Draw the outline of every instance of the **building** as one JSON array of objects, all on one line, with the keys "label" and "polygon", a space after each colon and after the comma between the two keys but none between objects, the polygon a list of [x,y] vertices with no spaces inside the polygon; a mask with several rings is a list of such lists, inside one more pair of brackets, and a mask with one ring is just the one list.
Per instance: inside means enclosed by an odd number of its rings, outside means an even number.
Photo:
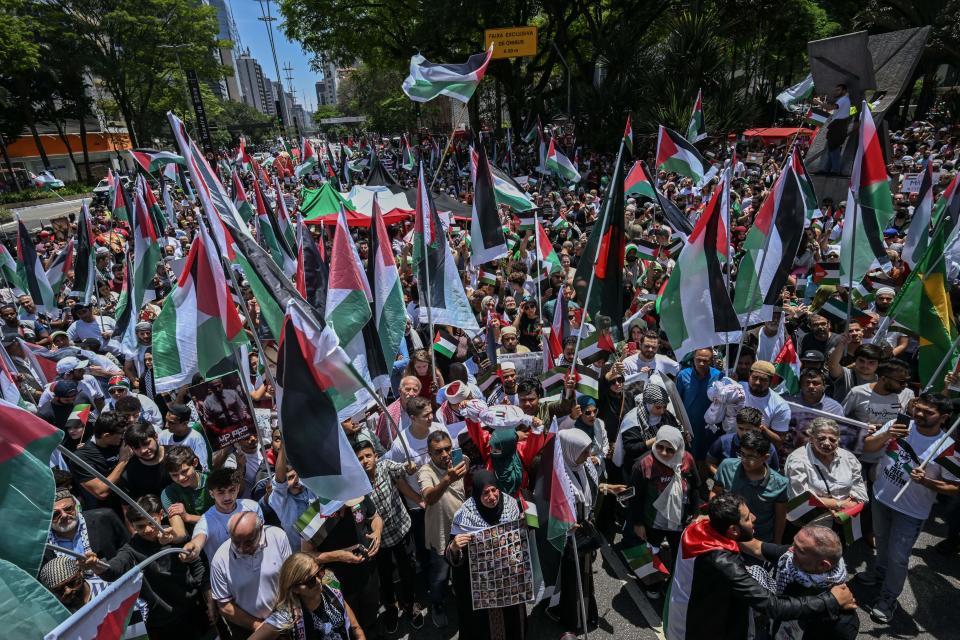
[{"label": "building", "polygon": [[329,61],[326,56],[321,56],[320,63],[320,71],[323,78],[315,84],[318,106],[335,106],[338,102],[338,78],[336,65]]},{"label": "building", "polygon": [[265,114],[271,114],[272,106],[271,95],[267,93],[266,79],[261,66],[256,59],[252,57],[248,50],[239,56],[237,60],[237,67],[244,103]]},{"label": "building", "polygon": [[275,99],[275,92],[274,88],[275,84],[270,78],[263,76],[264,94],[266,97],[266,109],[264,113],[275,117],[277,114]]},{"label": "building", "polygon": [[211,88],[220,99],[240,102],[244,99],[240,76],[235,53],[240,48],[240,37],[231,12],[226,0],[203,0],[204,4],[212,7],[216,12],[219,28],[218,39],[230,41],[230,46],[217,48],[213,54],[220,64],[231,69],[219,83],[212,83]]}]

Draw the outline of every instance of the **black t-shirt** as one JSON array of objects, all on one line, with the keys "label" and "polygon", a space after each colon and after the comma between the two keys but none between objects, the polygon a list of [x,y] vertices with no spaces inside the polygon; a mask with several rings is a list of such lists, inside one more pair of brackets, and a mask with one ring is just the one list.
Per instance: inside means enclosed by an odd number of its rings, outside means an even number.
[{"label": "black t-shirt", "polygon": [[151,465],[144,464],[139,458],[133,457],[129,462],[122,476],[123,487],[132,498],[136,499],[149,494],[159,497],[164,488],[172,482],[169,474],[162,463]]},{"label": "black t-shirt", "polygon": [[808,332],[801,338],[800,345],[798,352],[798,356],[802,357],[805,352],[811,350],[815,350],[821,352],[826,358],[840,340],[840,334],[831,334],[826,341],[817,339],[812,332]]},{"label": "black t-shirt", "polygon": [[[93,441],[89,441],[75,451],[76,455],[94,469],[104,476],[108,476],[118,463],[120,446],[100,448]],[[119,511],[121,502],[120,498],[111,492],[105,500],[100,500],[81,486],[83,482],[91,480],[95,477],[80,466],[68,460],[68,464],[78,485],[81,504],[84,509],[101,508],[109,508]]]},{"label": "black t-shirt", "polygon": [[[370,522],[376,514],[376,508],[369,495],[362,502],[345,515],[337,517],[338,521],[330,527],[325,538],[318,544],[316,536],[313,542],[319,552],[326,552],[344,549],[360,543],[368,546],[370,542],[366,536],[371,530]],[[343,593],[350,594],[362,590],[374,569],[373,559],[357,564],[331,563],[327,566],[334,572],[341,584]],[[326,525],[322,531],[327,529]]]}]

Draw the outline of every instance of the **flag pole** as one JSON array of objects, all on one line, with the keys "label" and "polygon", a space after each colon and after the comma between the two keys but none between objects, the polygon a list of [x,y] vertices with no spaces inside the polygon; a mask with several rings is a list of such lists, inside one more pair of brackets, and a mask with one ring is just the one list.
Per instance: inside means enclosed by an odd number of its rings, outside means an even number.
[{"label": "flag pole", "polygon": [[588,640],[588,624],[586,608],[583,590],[578,548],[575,535],[570,535],[573,549],[573,556],[575,568],[577,590],[581,615],[581,621],[583,625],[583,633],[585,640]]},{"label": "flag pole", "polygon": [[923,388],[921,394],[926,392],[934,385],[937,380],[956,349],[959,344],[960,346],[960,335],[958,335],[947,352],[942,359],[934,373]]},{"label": "flag pole", "polygon": [[850,260],[849,266],[846,315],[847,315],[846,322],[848,330],[851,322],[853,301],[852,290],[853,292],[853,276],[856,254],[857,234],[856,236],[857,226],[857,219],[860,206],[858,200],[853,198],[855,209],[852,216]]},{"label": "flag pole", "polygon": [[166,531],[167,528],[163,527],[132,498],[118,487],[106,477],[95,469],[84,460],[62,445],[57,445],[57,450],[63,455],[105,484],[108,488],[124,501],[160,531]]},{"label": "flag pole", "polygon": [[[432,294],[430,282],[429,263],[425,233],[427,226],[426,221],[420,219],[420,223],[423,230],[420,240],[422,248],[422,252],[423,270],[426,288],[426,307],[428,323],[429,337],[429,352],[431,360],[431,371],[434,384],[437,387],[437,374],[435,356],[433,345],[435,338],[432,310]],[[417,203],[422,207],[422,198],[426,198],[430,199],[429,193],[430,189],[427,189],[427,193],[420,195],[421,201]],[[420,213],[431,218],[430,223],[432,225],[432,210]],[[444,229],[442,241],[446,243],[446,232]],[[423,173],[421,161],[421,175]],[[423,299],[422,291],[421,293],[421,299]]]},{"label": "flag pole", "polygon": [[534,227],[533,232],[534,236],[536,257],[535,261],[536,265],[536,273],[537,277],[536,284],[538,317],[542,314],[542,303],[541,290],[542,286],[541,277],[541,269],[539,235],[539,231],[540,225],[537,213],[537,209],[534,209]]},{"label": "flag pole", "polygon": [[[82,553],[57,545],[49,543],[45,543],[45,548],[61,554],[66,555],[81,560],[86,560],[86,556]],[[105,570],[109,568],[108,564],[102,560],[97,559],[97,566]]]},{"label": "flag pole", "polygon": [[[958,417],[947,431],[943,432],[941,436],[937,441],[934,446],[930,448],[926,457],[917,469],[922,472],[938,453],[941,447],[950,437],[960,425],[960,417]],[[908,474],[905,484],[894,497],[892,501],[896,502],[905,492],[910,485],[912,480]]]},{"label": "flag pole", "polygon": [[[570,373],[574,373],[583,335],[583,323],[586,319],[591,294],[596,274],[596,268],[600,253],[603,236],[610,218],[610,210],[613,200],[614,188],[623,188],[622,184],[616,184],[616,180],[612,180],[607,195],[599,236],[599,240],[595,249],[595,255],[592,262],[593,266],[587,288],[583,309],[584,313],[578,333]],[[614,170],[614,179],[620,168],[624,146],[624,141],[621,139]]]},{"label": "flag pole", "polygon": [[446,144],[435,174],[430,184],[429,188],[431,191],[439,175],[443,168],[445,160],[451,147],[456,130],[457,124],[455,123]]}]

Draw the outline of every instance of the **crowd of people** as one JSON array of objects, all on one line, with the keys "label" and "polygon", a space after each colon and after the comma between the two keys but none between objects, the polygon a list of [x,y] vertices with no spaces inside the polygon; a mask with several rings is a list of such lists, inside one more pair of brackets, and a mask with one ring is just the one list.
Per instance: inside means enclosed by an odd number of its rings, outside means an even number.
[{"label": "crowd of people", "polygon": [[[820,201],[822,215],[808,227],[775,315],[735,345],[704,345],[682,362],[675,359],[654,302],[682,246],[655,202],[626,198],[625,216],[624,297],[630,308],[621,341],[588,360],[584,352],[605,330],[572,284],[592,230],[602,217],[614,156],[583,149],[575,154],[583,179],[575,187],[538,172],[537,145],[498,146],[537,209],[561,265],[541,278],[532,236],[507,205],[499,208],[510,252],[495,264],[473,265],[467,231],[453,222],[447,236],[481,333],[473,337],[456,327],[431,327],[419,320],[416,271],[408,261],[411,221],[391,228],[409,318],[384,405],[339,418],[373,490],[330,513],[288,463],[274,405],[275,390],[259,365],[272,366],[266,353],[235,364],[256,419],[251,434],[220,448],[199,423],[201,408],[186,386],[171,393],[156,393],[151,348],[153,322],[176,286],[177,270],[205,214],[182,190],[172,204],[178,222],[157,239],[163,252],[152,283],[155,298],[138,311],[137,350],[122,349],[112,338],[131,240],[126,225],[103,206],[93,208],[97,296],[88,304],[72,292],[69,271],[59,291],[57,309],[40,312],[31,296],[8,285],[0,291],[3,356],[23,405],[64,432],[63,444],[87,465],[57,455],[51,462],[57,488],[48,543],[73,552],[49,549],[37,579],[73,612],[137,563],[164,548],[183,547],[148,566],[128,637],[188,638],[378,638],[428,624],[445,629],[454,607],[461,638],[525,638],[533,602],[478,608],[470,590],[480,588],[471,542],[477,532],[527,518],[552,465],[562,464],[577,524],[560,557],[554,596],[543,612],[572,634],[598,624],[593,562],[603,538],[623,551],[647,547],[663,568],[640,579],[647,597],[668,609],[668,638],[752,637],[854,638],[860,625],[844,559],[852,545],[867,545],[873,558],[855,579],[876,589],[876,601],[859,603],[877,624],[890,624],[909,572],[912,550],[935,508],[948,515],[949,535],[936,549],[946,556],[960,551],[960,477],[928,457],[958,413],[950,394],[955,375],[947,366],[938,382],[918,378],[918,336],[878,328],[907,274],[900,261],[917,195],[901,188],[903,176],[933,166],[937,196],[955,180],[960,156],[955,127],[943,122],[921,122],[892,133],[889,163],[895,214],[883,236],[894,268],[870,294],[857,298],[851,321],[829,314],[831,300],[847,304],[844,286],[815,284],[810,276],[818,265],[837,261],[844,202]],[[736,254],[792,146],[745,140],[739,146],[732,187],[731,241]],[[561,353],[552,364],[566,370],[561,385],[548,388],[522,355],[541,351],[559,305],[568,309]],[[694,223],[710,195],[687,178],[661,170],[657,187]],[[791,338],[801,362],[798,391],[790,393],[773,363],[778,336]],[[469,162],[458,166],[452,155],[441,169],[437,189],[470,204]],[[48,265],[78,231],[43,226],[35,235],[35,253]],[[401,167],[402,148],[371,135],[368,143],[402,183],[416,178]],[[300,189],[328,178],[320,167],[301,181],[288,177],[279,184],[294,216]],[[312,239],[332,251],[332,226],[311,225]],[[249,320],[269,345],[274,338],[252,303]],[[361,261],[371,260],[366,229],[353,229]],[[731,151],[731,140],[707,141],[718,162]],[[581,367],[593,369],[597,391],[583,392]],[[436,331],[450,337],[453,353],[434,349]],[[122,501],[100,475],[121,488],[140,508]],[[256,303],[247,282],[234,295]],[[862,535],[847,535],[853,521]]]}]

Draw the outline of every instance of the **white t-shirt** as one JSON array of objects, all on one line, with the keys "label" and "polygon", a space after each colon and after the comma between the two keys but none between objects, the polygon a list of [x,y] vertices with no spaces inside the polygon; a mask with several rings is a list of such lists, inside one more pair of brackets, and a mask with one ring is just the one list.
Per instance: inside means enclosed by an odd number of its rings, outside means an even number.
[{"label": "white t-shirt", "polygon": [[639,352],[623,359],[624,371],[626,375],[631,375],[637,373],[643,368],[647,367],[663,374],[675,376],[679,373],[680,368],[678,363],[672,359],[661,354],[655,354],[654,358],[650,360],[642,359]]},{"label": "white t-shirt", "polygon": [[160,445],[181,445],[190,448],[195,454],[199,460],[202,470],[208,470],[208,458],[209,456],[206,441],[200,433],[191,428],[186,437],[178,441],[172,432],[165,428],[160,432],[158,440]]},{"label": "white t-shirt", "polygon": [[[894,498],[909,478],[911,469],[917,467],[929,455],[939,438],[939,434],[935,436],[925,436],[918,432],[915,425],[911,422],[909,435],[899,440],[892,440],[887,443],[886,455],[882,455],[878,464],[877,472],[873,487],[875,499],[889,508],[924,521],[929,515],[937,493],[933,490],[912,481],[898,501],[894,502]],[[956,482],[960,480],[933,460],[925,468],[926,477],[933,479]],[[939,447],[934,458],[950,446],[949,440]],[[888,431],[894,421],[890,420],[877,433]],[[902,444],[905,440],[916,456],[916,460],[908,453],[909,449]]]},{"label": "white t-shirt", "polygon": [[212,557],[222,544],[229,539],[227,526],[229,520],[234,514],[246,511],[254,511],[263,519],[262,510],[257,502],[247,499],[238,499],[235,508],[231,513],[222,513],[214,506],[208,509],[201,517],[195,526],[193,534],[194,538],[201,534],[207,535],[203,550],[207,555],[208,559]]},{"label": "white t-shirt", "polygon": [[69,339],[75,344],[85,339],[95,338],[100,341],[101,346],[105,346],[107,341],[103,337],[102,333],[105,332],[112,334],[115,328],[115,320],[111,316],[97,316],[91,321],[76,320],[68,327],[67,332]]},{"label": "white t-shirt", "polygon": [[[419,468],[429,461],[428,446],[427,438],[420,439],[413,436],[408,428],[400,432],[385,455],[386,459],[394,461],[405,465],[407,461],[406,452],[402,442],[406,442],[410,454],[410,460]],[[416,473],[406,475],[406,482],[419,494],[420,488]],[[436,431],[442,431],[449,434],[447,428],[439,422],[433,422],[429,428],[427,436]],[[409,508],[416,508],[419,506],[405,498]]]},{"label": "white t-shirt", "polygon": [[284,562],[292,553],[286,534],[279,527],[265,526],[262,533],[261,546],[254,555],[239,555],[232,547],[232,541],[226,540],[216,551],[210,565],[210,585],[213,599],[220,603],[232,602],[248,614],[261,619],[270,615],[276,600],[280,570]]},{"label": "white t-shirt", "polygon": [[848,95],[844,95],[838,98],[837,98],[835,102],[837,106],[831,115],[831,122],[834,121],[849,119],[850,115],[851,102]]},{"label": "white t-shirt", "polygon": [[788,432],[791,416],[791,409],[777,392],[770,389],[765,397],[756,396],[751,393],[747,381],[742,381],[741,385],[744,390],[746,399],[745,406],[754,408],[762,412],[765,422],[771,430],[780,433]]},{"label": "white t-shirt", "polygon": [[[871,424],[881,425],[893,420],[896,416],[906,408],[910,400],[914,398],[914,392],[908,388],[903,389],[899,394],[890,394],[884,395],[876,393],[871,387],[872,383],[867,383],[853,387],[847,395],[843,402],[844,413],[847,417]],[[861,461],[870,463],[875,462],[883,456],[882,452],[875,452],[861,454]]]}]

